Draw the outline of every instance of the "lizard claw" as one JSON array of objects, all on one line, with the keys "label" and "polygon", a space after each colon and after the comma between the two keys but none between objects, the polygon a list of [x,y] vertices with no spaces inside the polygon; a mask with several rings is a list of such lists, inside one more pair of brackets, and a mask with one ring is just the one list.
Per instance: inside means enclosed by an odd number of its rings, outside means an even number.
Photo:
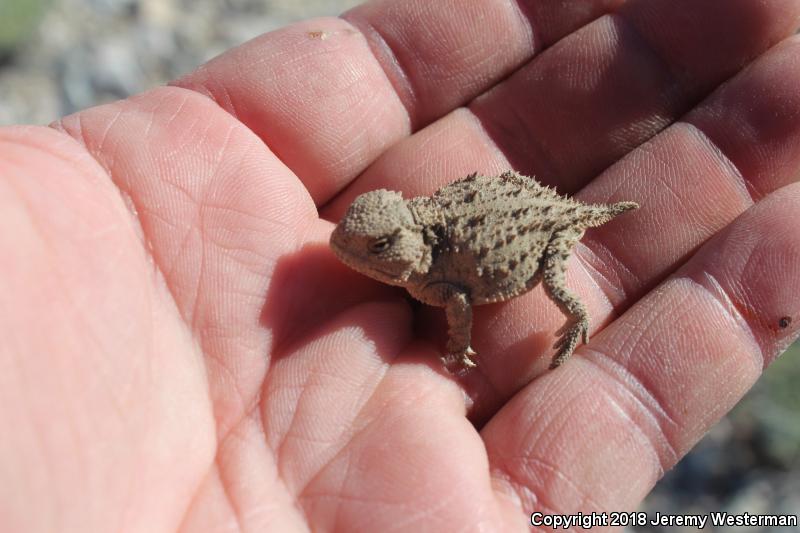
[{"label": "lizard claw", "polygon": [[458,376],[463,376],[478,365],[472,357],[478,355],[471,347],[467,347],[466,349],[460,352],[455,352],[449,353],[442,357],[442,361],[448,371]]},{"label": "lizard claw", "polygon": [[584,344],[588,343],[588,320],[582,319],[569,326],[565,326],[564,332],[553,346],[557,351],[552,360],[550,369],[556,368],[565,362],[572,354],[577,346],[579,338]]}]

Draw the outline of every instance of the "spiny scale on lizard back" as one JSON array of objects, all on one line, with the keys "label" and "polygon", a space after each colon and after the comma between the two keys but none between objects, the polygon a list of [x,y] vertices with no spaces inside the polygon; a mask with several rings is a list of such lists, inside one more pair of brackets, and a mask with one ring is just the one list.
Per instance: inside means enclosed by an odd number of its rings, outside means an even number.
[{"label": "spiny scale on lizard back", "polygon": [[539,184],[530,178],[509,172],[494,178],[474,174],[440,189],[433,195],[432,200],[441,206],[446,226],[452,239],[461,243],[479,243],[479,249],[519,248],[521,244],[511,245],[517,238],[536,233],[550,233],[559,226],[573,224],[575,218],[584,216],[582,211],[586,206],[574,200],[560,195],[554,190]]},{"label": "spiny scale on lizard back", "polygon": [[508,171],[500,176],[490,177],[474,174],[441,188],[429,199],[412,199],[411,205],[426,205],[428,211],[439,209],[438,216],[442,228],[436,233],[441,236],[433,253],[434,260],[426,277],[429,282],[451,283],[468,288],[472,304],[482,304],[505,300],[528,291],[536,281],[535,276],[540,267],[543,252],[554,232],[561,228],[571,226],[584,204],[562,196],[529,178]]},{"label": "spiny scale on lizard back", "polygon": [[433,198],[441,203],[443,207],[452,207],[463,213],[479,211],[482,204],[493,204],[509,208],[509,213],[514,211],[514,205],[521,209],[534,204],[541,207],[557,205],[568,207],[582,205],[572,199],[558,194],[554,189],[541,185],[531,178],[525,177],[513,172],[507,172],[498,176],[492,177],[482,176],[475,173],[441,188],[434,193]]}]

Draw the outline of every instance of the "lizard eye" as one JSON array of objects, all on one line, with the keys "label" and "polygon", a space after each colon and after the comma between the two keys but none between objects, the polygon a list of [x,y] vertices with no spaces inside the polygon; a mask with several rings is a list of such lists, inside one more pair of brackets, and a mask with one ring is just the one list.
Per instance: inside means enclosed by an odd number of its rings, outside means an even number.
[{"label": "lizard eye", "polygon": [[383,252],[389,248],[391,243],[389,237],[381,237],[369,243],[369,251],[374,254],[378,254]]}]

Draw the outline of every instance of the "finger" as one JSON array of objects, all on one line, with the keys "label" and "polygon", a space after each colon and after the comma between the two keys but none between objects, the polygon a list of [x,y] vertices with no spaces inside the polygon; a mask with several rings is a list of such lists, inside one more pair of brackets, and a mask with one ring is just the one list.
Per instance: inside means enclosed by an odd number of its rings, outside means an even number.
[{"label": "finger", "polygon": [[223,54],[192,73],[178,80],[173,84],[207,95],[263,140],[274,154],[299,176],[316,203],[324,201],[391,144],[408,134],[410,126],[407,113],[361,34],[351,25],[341,19],[316,19],[295,24],[267,34]]},{"label": "finger", "polygon": [[798,133],[798,117],[800,113],[800,99],[796,90],[800,78],[797,74],[800,49],[800,38],[792,36],[771,52],[767,60],[759,62],[732,83],[724,85],[708,102],[697,108],[685,118],[686,122],[695,126],[724,154],[746,179],[745,186],[752,197],[759,198],[800,178],[800,137]]},{"label": "finger", "polygon": [[482,1],[458,0],[431,2],[420,0],[393,0],[367,4],[348,13],[344,19],[319,19],[299,23],[268,34],[228,52],[174,83],[207,95],[256,133],[303,181],[318,205],[325,202],[370,164],[384,150],[416,128],[475,97],[529,59],[539,49],[617,5],[622,0],[581,0],[567,3],[552,1],[520,4],[509,0]]},{"label": "finger", "polygon": [[295,176],[248,130],[207,98],[180,88],[160,88],[134,98],[90,109],[62,120],[58,127],[79,141],[104,168],[136,216],[144,246],[151,258],[155,277],[168,288],[178,312],[203,353],[219,433],[224,435],[257,395],[273,349],[281,340],[274,335],[282,329],[262,315],[265,292],[270,286],[281,259],[299,251],[317,219],[314,205]]},{"label": "finger", "polygon": [[468,109],[460,108],[393,146],[344,190],[320,209],[320,215],[331,221],[338,221],[356,196],[365,192],[382,188],[401,191],[406,198],[430,194],[443,185],[477,171],[485,175],[497,175],[511,168],[510,163],[488,135],[478,119]]},{"label": "finger", "polygon": [[[681,260],[747,208],[750,203],[800,178],[800,124],[796,119],[800,109],[800,97],[795,89],[800,81],[800,39],[792,37],[770,51],[716,92],[675,125],[609,170],[598,183],[593,183],[582,191],[581,196],[591,201],[596,195],[607,196],[610,192],[636,198],[649,208],[651,216],[636,220],[620,218],[618,227],[622,233],[606,237],[603,228],[590,234],[584,242],[590,255],[601,264],[617,263],[617,289],[633,301],[680,264]],[[625,242],[637,249],[627,248]]]},{"label": "finger", "polygon": [[800,3],[796,0],[772,0],[768,2],[716,0],[707,2],[659,0],[629,2],[618,12],[602,18],[563,39],[469,106],[469,112],[454,113],[442,119],[446,124],[431,125],[388,151],[325,210],[326,216],[335,220],[358,193],[379,188],[400,190],[410,196],[428,194],[444,184],[475,171],[486,173],[513,168],[563,192],[573,193],[614,162],[685,113],[717,85],[774,44],[792,33],[800,20]]},{"label": "finger", "polygon": [[532,383],[511,401],[483,430],[497,482],[523,501],[523,508],[554,509],[563,512],[634,508],[665,470],[671,467],[746,392],[767,364],[797,337],[800,327],[796,320],[786,320],[800,315],[800,233],[785,229],[800,223],[800,185],[794,184],[781,189],[757,204],[701,249],[689,263],[592,340],[572,362]]},{"label": "finger", "polygon": [[571,36],[473,104],[471,108],[515,168],[565,192],[575,192],[604,169],[686,112],[715,87],[770,47],[794,32],[800,19],[800,3],[796,0],[775,0],[757,3],[746,0],[716,0],[701,2],[690,0],[631,1],[614,14],[603,18]]},{"label": "finger", "polygon": [[477,96],[528,60],[535,54],[581,26],[623,4],[623,0],[584,0],[566,3],[552,0],[533,2],[526,0],[477,2],[465,0],[449,0],[434,2],[423,0],[380,0],[364,3],[343,16],[362,31],[408,111],[413,125],[426,124]]}]

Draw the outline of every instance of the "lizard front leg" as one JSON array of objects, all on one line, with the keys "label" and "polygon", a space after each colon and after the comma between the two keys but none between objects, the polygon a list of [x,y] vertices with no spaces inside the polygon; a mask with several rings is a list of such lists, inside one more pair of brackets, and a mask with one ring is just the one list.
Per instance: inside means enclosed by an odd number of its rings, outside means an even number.
[{"label": "lizard front leg", "polygon": [[446,300],[445,307],[448,326],[448,339],[446,347],[446,354],[443,358],[446,367],[450,370],[454,364],[457,372],[467,370],[478,366],[472,358],[476,354],[470,346],[472,319],[472,308],[467,293],[452,286],[448,286],[449,295]]},{"label": "lizard front leg", "polygon": [[445,308],[448,327],[448,337],[445,353],[441,359],[448,370],[456,374],[461,374],[470,369],[475,368],[477,364],[472,358],[476,353],[470,346],[472,322],[472,310],[471,301],[467,290],[457,285],[445,282],[436,282],[424,286],[417,290],[413,288],[408,289],[412,296],[426,304]]}]

